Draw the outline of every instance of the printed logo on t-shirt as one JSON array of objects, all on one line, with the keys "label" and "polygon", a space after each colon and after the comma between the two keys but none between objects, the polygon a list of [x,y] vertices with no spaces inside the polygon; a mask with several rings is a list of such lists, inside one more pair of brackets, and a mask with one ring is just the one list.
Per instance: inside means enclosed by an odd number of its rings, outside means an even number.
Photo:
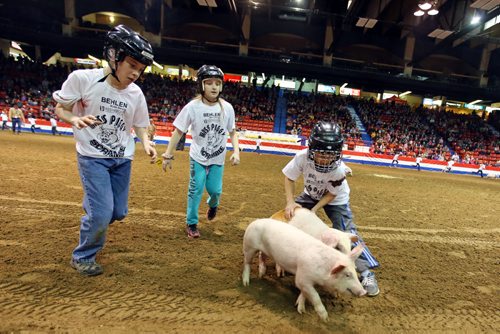
[{"label": "printed logo on t-shirt", "polygon": [[201,155],[207,159],[213,158],[223,153],[225,149],[223,145],[226,135],[224,128],[220,124],[212,123],[203,127],[198,135],[202,138],[206,138],[204,145],[201,149]]},{"label": "printed logo on t-shirt", "polygon": [[128,106],[126,102],[119,101],[111,98],[101,97],[99,108],[99,110],[104,113],[95,116],[102,124],[91,127],[97,134],[97,139],[90,139],[90,145],[98,150],[103,154],[109,157],[118,158],[123,157],[126,147],[122,145],[122,139],[125,134],[126,128],[125,122],[122,115],[125,113]]}]

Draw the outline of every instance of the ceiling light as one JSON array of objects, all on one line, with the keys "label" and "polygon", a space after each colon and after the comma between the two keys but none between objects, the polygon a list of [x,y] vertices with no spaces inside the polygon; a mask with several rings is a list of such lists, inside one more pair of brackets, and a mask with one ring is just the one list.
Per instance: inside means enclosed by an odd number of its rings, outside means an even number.
[{"label": "ceiling light", "polygon": [[434,7],[428,11],[427,14],[433,16],[438,14],[439,12],[439,10],[438,10]]},{"label": "ceiling light", "polygon": [[399,93],[399,97],[401,97],[409,94],[413,92],[411,91],[406,91],[404,92],[400,94]]},{"label": "ceiling light", "polygon": [[427,10],[431,8],[432,6],[432,4],[428,1],[423,1],[418,4],[418,7],[423,10]]},{"label": "ceiling light", "polygon": [[414,12],[414,16],[415,16],[419,17],[424,15],[425,13],[425,12],[419,9],[420,10],[418,10]]},{"label": "ceiling light", "polygon": [[101,60],[89,54],[88,53],[88,58],[95,61],[96,63],[100,63],[101,61]]},{"label": "ceiling light", "polygon": [[478,16],[475,15],[471,20],[471,24],[473,24],[474,25],[479,23],[481,19],[481,18],[482,17]]},{"label": "ceiling light", "polygon": [[163,70],[164,67],[155,61],[153,61],[153,65],[154,65],[160,69],[161,70]]},{"label": "ceiling light", "polygon": [[481,102],[483,101],[479,99],[474,101],[473,101],[468,104],[473,105],[479,102]]},{"label": "ceiling light", "polygon": [[348,84],[349,83],[344,83],[340,88],[342,89],[346,87]]}]

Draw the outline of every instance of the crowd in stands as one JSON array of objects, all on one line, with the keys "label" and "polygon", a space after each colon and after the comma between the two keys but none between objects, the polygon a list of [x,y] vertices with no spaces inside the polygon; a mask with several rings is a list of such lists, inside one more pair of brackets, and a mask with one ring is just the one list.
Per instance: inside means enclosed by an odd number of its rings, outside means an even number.
[{"label": "crowd in stands", "polygon": [[445,160],[446,156],[450,151],[443,138],[438,134],[433,126],[427,122],[425,115],[425,110],[421,109],[412,110],[410,106],[392,103],[376,103],[372,100],[360,100],[357,104],[357,112],[373,142],[371,150],[373,153],[393,155],[397,153],[408,156],[415,157],[419,155],[424,158],[438,160]]},{"label": "crowd in stands", "polygon": [[49,120],[54,114],[55,103],[52,99],[52,92],[60,87],[70,71],[76,69],[76,67],[70,68],[59,66],[46,66],[39,62],[33,62],[22,57],[18,62],[11,58],[6,58],[0,55],[0,109],[6,109],[14,104],[18,104],[26,116],[32,115],[38,118],[42,118]]},{"label": "crowd in stands", "polygon": [[393,103],[376,103],[372,100],[360,100],[355,102],[357,112],[373,142],[371,152],[376,153],[393,155],[397,153],[412,157],[419,156],[423,158],[443,161],[452,159],[458,162],[477,164],[481,162],[488,164],[496,164],[500,157],[500,138],[497,130],[488,124],[481,118],[474,114],[464,115],[448,111],[444,108],[438,109],[429,109],[421,107],[413,109],[407,105],[400,105]]},{"label": "crowd in stands", "polygon": [[[475,114],[469,115],[458,114],[442,109],[413,108],[392,102],[377,103],[372,100],[356,99],[323,94],[314,94],[286,93],[285,97],[287,102],[287,133],[308,137],[312,124],[319,120],[326,120],[338,123],[342,128],[347,143],[362,144],[361,134],[347,107],[352,106],[361,120],[372,140],[371,153],[394,154],[438,160],[454,159],[460,162],[476,164],[480,163],[493,164],[500,160],[499,113],[494,111],[487,123],[483,118]],[[52,99],[52,92],[60,88],[68,74],[79,67],[73,66],[47,66],[41,63],[21,58],[17,60],[0,56],[0,109],[6,111],[14,104],[18,104],[27,118],[31,116],[48,120],[54,117],[55,103]],[[197,94],[197,83],[190,80],[179,80],[169,77],[145,73],[137,83],[144,91],[152,119],[156,122],[170,125],[185,104]],[[279,91],[278,87],[258,89],[253,85],[245,86],[238,83],[225,82],[222,96],[234,106],[238,126],[250,124],[265,131],[271,131],[276,111],[277,98]]]},{"label": "crowd in stands", "polygon": [[[198,91],[196,82],[191,80],[179,80],[165,76],[161,76],[152,74],[145,74],[138,84],[142,89],[148,102],[149,111],[152,116],[154,121],[169,123],[173,121],[184,105],[197,95]],[[248,120],[269,121],[273,123],[276,105],[277,90],[269,88],[258,90],[252,86],[249,87],[230,82],[225,82],[221,97],[231,102],[234,109],[237,122]]]},{"label": "crowd in stands", "polygon": [[307,95],[294,93],[286,94],[287,102],[287,122],[286,127],[287,133],[308,136],[311,128],[314,123],[320,120],[336,122],[340,125],[343,130],[344,136],[347,141],[354,140],[361,140],[361,134],[349,112],[347,107],[351,99],[334,95],[318,94],[309,94]]}]

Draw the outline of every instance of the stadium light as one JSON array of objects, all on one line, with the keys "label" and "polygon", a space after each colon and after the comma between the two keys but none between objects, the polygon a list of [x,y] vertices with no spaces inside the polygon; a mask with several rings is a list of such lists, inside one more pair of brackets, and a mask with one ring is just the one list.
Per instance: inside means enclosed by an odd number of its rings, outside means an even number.
[{"label": "stadium light", "polygon": [[346,87],[348,84],[349,83],[344,83],[340,88],[342,89]]},{"label": "stadium light", "polygon": [[422,10],[427,10],[431,8],[432,7],[432,3],[431,5],[430,1],[421,1],[418,5],[418,7]]},{"label": "stadium light", "polygon": [[161,70],[163,70],[164,67],[155,61],[153,61],[153,65],[154,65],[160,69]]},{"label": "stadium light", "polygon": [[477,103],[482,102],[482,100],[480,99],[473,101],[468,104],[473,105]]},{"label": "stadium light", "polygon": [[89,54],[88,53],[88,58],[95,61],[95,62],[100,63],[101,61],[101,60]]},{"label": "stadium light", "polygon": [[409,94],[413,92],[411,91],[406,91],[404,92],[400,94],[399,93],[399,97],[401,97]]},{"label": "stadium light", "polygon": [[426,0],[418,2],[418,7],[417,7],[414,13],[414,16],[420,17],[426,14],[432,16],[436,15],[439,13],[438,6],[438,1],[436,0]]}]

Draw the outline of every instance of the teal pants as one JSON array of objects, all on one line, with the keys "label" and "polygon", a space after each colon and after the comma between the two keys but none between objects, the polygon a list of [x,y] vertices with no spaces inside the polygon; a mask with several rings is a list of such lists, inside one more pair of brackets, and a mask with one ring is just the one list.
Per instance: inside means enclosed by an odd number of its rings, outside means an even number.
[{"label": "teal pants", "polygon": [[207,203],[210,207],[217,207],[219,204],[220,198],[222,191],[222,183],[224,167],[223,165],[213,165],[205,166],[200,164],[194,160],[190,158],[190,178],[187,202],[187,225],[194,225],[198,224],[199,215],[198,214],[200,204],[204,189],[205,187],[209,196]]}]

